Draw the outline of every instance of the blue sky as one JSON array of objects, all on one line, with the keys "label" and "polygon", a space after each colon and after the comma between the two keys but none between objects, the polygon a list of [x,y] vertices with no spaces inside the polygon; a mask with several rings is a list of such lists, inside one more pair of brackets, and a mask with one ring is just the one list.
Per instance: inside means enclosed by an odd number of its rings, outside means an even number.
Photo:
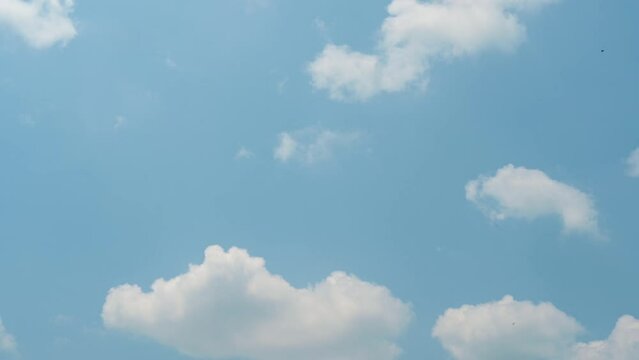
[{"label": "blue sky", "polygon": [[[455,0],[420,2],[413,0],[323,1],[247,0],[135,2],[119,1],[0,0],[0,316],[0,359],[280,359],[355,360],[424,359],[487,360],[504,359],[629,360],[639,357],[638,206],[639,188],[639,80],[638,5],[635,1],[569,0]],[[171,282],[150,288],[159,277]]]}]

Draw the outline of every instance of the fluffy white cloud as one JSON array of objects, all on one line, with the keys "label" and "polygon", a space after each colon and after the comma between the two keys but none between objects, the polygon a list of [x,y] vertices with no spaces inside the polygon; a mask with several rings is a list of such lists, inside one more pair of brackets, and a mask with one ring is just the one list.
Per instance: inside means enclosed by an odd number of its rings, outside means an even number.
[{"label": "fluffy white cloud", "polygon": [[73,0],[33,0],[29,1],[21,0],[0,0],[0,26],[5,27],[15,32],[25,40],[31,46],[37,48],[46,48],[58,43],[64,44],[74,38],[77,33],[75,26],[69,16],[73,9]]},{"label": "fluffy white cloud", "polygon": [[509,218],[535,219],[544,216],[555,215],[560,217],[563,222],[564,231],[587,233],[599,237],[597,214],[592,198],[575,188],[550,178],[543,171],[508,165],[497,171],[495,177],[486,177],[482,176],[466,184],[466,198],[477,205],[493,220],[503,220]]},{"label": "fluffy white cloud", "polygon": [[4,326],[2,321],[0,318],[0,353],[4,352],[7,353],[15,352],[17,349],[17,344],[14,337],[10,334]]},{"label": "fluffy white cloud", "polygon": [[579,343],[576,338],[584,332],[581,325],[574,319],[559,310],[550,303],[535,304],[527,301],[516,301],[510,296],[506,296],[501,301],[477,305],[465,305],[459,308],[449,309],[438,319],[432,334],[452,356],[456,360],[628,360],[639,358],[639,320],[627,315],[620,318],[615,329],[607,340],[588,343]]},{"label": "fluffy white cloud", "polygon": [[119,329],[146,336],[191,356],[209,358],[243,358],[261,360],[307,359],[312,360],[378,360],[395,359],[401,350],[392,342],[401,333],[412,317],[411,307],[392,296],[386,288],[368,283],[341,272],[335,272],[322,282],[306,288],[295,288],[282,278],[272,274],[267,270],[263,259],[252,257],[244,250],[233,248],[226,252],[217,245],[206,249],[204,264],[190,266],[188,272],[169,280],[159,279],[154,282],[149,293],[134,285],[123,285],[110,290],[103,308],[103,321],[108,328]]},{"label": "fluffy white cloud", "polygon": [[331,158],[336,149],[350,146],[356,142],[361,136],[355,132],[337,132],[329,130],[324,130],[309,128],[293,132],[284,132],[279,135],[279,141],[274,151],[274,158],[282,162],[297,161],[307,165],[311,165],[315,163],[327,160]]},{"label": "fluffy white cloud", "polygon": [[633,177],[639,177],[639,148],[637,148],[630,154],[626,161],[627,167],[627,172],[628,176]]},{"label": "fluffy white cloud", "polygon": [[615,328],[607,340],[580,344],[576,345],[576,354],[573,360],[630,360],[639,359],[639,320],[631,316],[626,315],[620,318],[617,323]]},{"label": "fluffy white cloud", "polygon": [[583,330],[577,321],[563,313],[549,303],[536,304],[516,301],[511,296],[506,296],[501,301],[479,305],[465,305],[457,309],[449,309],[438,319],[433,331],[433,335],[454,358],[460,360],[501,360],[564,359],[568,356],[577,336]]},{"label": "fluffy white cloud", "polygon": [[436,58],[453,58],[493,49],[507,51],[515,49],[525,38],[526,30],[518,17],[519,13],[536,9],[555,0],[435,0],[428,2],[417,0],[393,0],[388,7],[388,16],[382,25],[377,54],[367,54],[351,50],[348,46],[327,45],[323,51],[309,66],[313,87],[328,91],[331,98],[338,100],[364,100],[381,92],[399,92],[412,84],[426,82],[429,66]]}]

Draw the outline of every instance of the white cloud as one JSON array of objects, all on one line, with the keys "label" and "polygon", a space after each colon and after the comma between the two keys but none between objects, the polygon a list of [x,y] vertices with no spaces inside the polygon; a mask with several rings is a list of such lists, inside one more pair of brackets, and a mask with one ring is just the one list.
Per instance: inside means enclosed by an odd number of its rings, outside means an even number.
[{"label": "white cloud", "polygon": [[627,172],[628,176],[633,177],[639,177],[639,148],[637,148],[630,154],[626,161],[627,167]]},{"label": "white cloud", "polygon": [[292,132],[283,132],[279,134],[279,140],[274,152],[274,158],[282,162],[297,161],[307,165],[311,165],[323,161],[329,160],[337,149],[350,146],[360,139],[360,135],[356,132],[339,132],[322,129],[309,128]]},{"label": "white cloud", "polygon": [[279,142],[274,152],[274,157],[278,160],[285,162],[291,159],[296,152],[298,144],[296,140],[287,132],[284,132],[279,135]]},{"label": "white cloud", "polygon": [[33,0],[29,1],[19,0],[0,0],[0,25],[12,30],[24,39],[31,46],[38,49],[50,47],[58,43],[65,44],[76,36],[77,31],[72,21],[69,16],[73,9],[73,0]]},{"label": "white cloud", "polygon": [[506,296],[501,301],[477,305],[465,305],[459,308],[448,309],[438,320],[433,330],[433,335],[452,356],[456,360],[628,360],[639,359],[639,321],[630,316],[624,316],[620,318],[615,329],[607,340],[588,343],[581,343],[576,340],[584,332],[582,327],[578,322],[549,303],[536,304],[526,301],[516,301],[510,296]]},{"label": "white cloud", "polygon": [[392,341],[401,333],[412,317],[410,306],[393,297],[386,288],[368,283],[337,271],[320,283],[304,288],[295,288],[282,278],[272,274],[267,270],[263,259],[250,256],[245,250],[233,248],[226,252],[217,245],[206,249],[203,265],[190,265],[188,272],[169,280],[159,279],[154,282],[149,293],[134,285],[123,285],[110,290],[103,308],[102,316],[105,326],[146,336],[191,356],[211,358],[244,358],[258,360],[306,359],[311,360],[378,360],[395,359],[401,350]]},{"label": "white cloud", "polygon": [[562,219],[564,231],[586,233],[596,236],[600,236],[597,219],[598,215],[592,199],[588,195],[573,187],[550,178],[543,171],[508,165],[497,171],[495,177],[486,177],[482,176],[466,185],[466,198],[477,205],[493,220],[503,220],[509,218],[535,219],[540,217],[554,215],[558,216]]},{"label": "white cloud", "polygon": [[444,315],[440,316],[433,330],[433,336],[439,340],[447,351],[457,360],[490,360],[563,359],[567,357],[578,334],[583,330],[577,321],[563,313],[548,303],[537,304],[515,301],[511,296],[506,296],[501,301],[478,305],[465,305],[460,308],[447,310]]},{"label": "white cloud", "polygon": [[254,153],[248,149],[244,147],[241,147],[237,152],[235,156],[235,159],[240,160],[245,160],[250,159],[254,157]]},{"label": "white cloud", "polygon": [[435,0],[428,2],[417,0],[392,0],[388,8],[389,15],[383,23],[376,54],[367,54],[352,50],[347,46],[328,45],[309,66],[313,87],[328,91],[330,97],[337,100],[364,100],[382,92],[395,92],[403,90],[409,86],[427,83],[430,64],[438,58],[455,58],[490,50],[513,51],[526,37],[526,30],[518,17],[519,13],[531,11],[556,0]]},{"label": "white cloud", "polygon": [[639,359],[639,320],[631,316],[626,315],[620,318],[617,323],[615,328],[608,339],[603,341],[596,341],[588,343],[584,343],[576,345],[576,354],[574,360],[634,360]]},{"label": "white cloud", "polygon": [[5,353],[12,353],[17,351],[17,344],[15,339],[7,330],[4,326],[2,321],[0,318],[0,353],[4,352]]}]

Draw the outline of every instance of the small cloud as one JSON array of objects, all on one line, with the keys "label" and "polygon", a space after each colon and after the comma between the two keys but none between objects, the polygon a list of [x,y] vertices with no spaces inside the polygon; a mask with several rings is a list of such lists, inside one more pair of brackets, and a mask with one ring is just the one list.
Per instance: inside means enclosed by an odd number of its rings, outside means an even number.
[{"label": "small cloud", "polygon": [[54,337],[53,344],[54,346],[60,348],[64,348],[68,347],[73,344],[72,343],[71,339],[70,339],[66,337],[56,337],[55,339]]},{"label": "small cloud", "polygon": [[244,147],[241,147],[237,152],[235,155],[235,159],[240,160],[246,160],[250,159],[254,157],[254,153],[248,149]]},{"label": "small cloud", "polygon": [[33,118],[32,116],[27,114],[20,117],[20,124],[26,127],[32,128],[36,126],[38,124],[37,123]]},{"label": "small cloud", "polygon": [[295,153],[298,145],[296,140],[288,133],[284,132],[279,135],[279,143],[274,152],[274,158],[283,162],[290,160]]},{"label": "small cloud", "polygon": [[167,67],[171,69],[177,69],[178,67],[177,63],[170,57],[166,57],[164,62]]},{"label": "small cloud", "polygon": [[10,334],[5,327],[1,319],[0,320],[0,353],[17,353],[17,343],[13,335]]},{"label": "small cloud", "polygon": [[245,0],[246,7],[247,11],[252,12],[268,7],[271,3],[271,0]]},{"label": "small cloud", "polygon": [[118,130],[119,129],[126,125],[127,120],[124,116],[118,115],[120,116],[116,116],[114,120],[114,129]]},{"label": "small cloud", "polygon": [[639,177],[639,147],[632,152],[626,160],[627,169],[626,170],[627,175],[631,177]]},{"label": "small cloud", "polygon": [[325,21],[320,18],[315,18],[313,22],[314,25],[319,34],[323,37],[326,38],[328,37],[328,27]]},{"label": "small cloud", "polygon": [[57,314],[53,319],[53,323],[59,326],[66,326],[71,324],[74,322],[74,318],[70,316],[62,314]]},{"label": "small cloud", "polygon": [[63,45],[72,39],[77,35],[77,31],[70,17],[70,15],[73,10],[73,0],[42,0],[34,1],[12,0],[2,0],[0,3],[0,26],[5,27],[16,33],[26,41],[32,48],[42,49],[50,47],[58,43]]},{"label": "small cloud", "polygon": [[274,158],[281,162],[297,161],[306,165],[310,165],[331,159],[338,149],[349,147],[359,140],[361,136],[356,132],[339,132],[323,129],[308,128],[292,132],[283,132],[279,134],[279,139],[278,144],[274,150]]},{"label": "small cloud", "polygon": [[288,83],[289,79],[288,77],[285,78],[280,80],[277,84],[277,90],[279,94],[281,94],[283,93],[285,88]]},{"label": "small cloud", "polygon": [[314,20],[314,24],[317,29],[322,33],[326,31],[327,27],[325,22],[320,18],[315,18]]},{"label": "small cloud", "polygon": [[486,213],[492,220],[499,221],[510,218],[527,219],[532,220],[545,216],[555,215],[562,219],[564,231],[586,233],[597,237],[601,237],[597,221],[598,215],[594,203],[590,196],[571,186],[552,179],[542,171],[507,165],[497,171],[496,175],[492,177],[481,176],[475,180],[468,182],[466,186],[466,198]]}]

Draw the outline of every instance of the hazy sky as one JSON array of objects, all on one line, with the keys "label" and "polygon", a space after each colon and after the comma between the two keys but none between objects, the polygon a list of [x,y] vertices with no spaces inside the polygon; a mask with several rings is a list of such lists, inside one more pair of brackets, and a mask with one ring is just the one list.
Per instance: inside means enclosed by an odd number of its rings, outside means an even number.
[{"label": "hazy sky", "polygon": [[634,360],[639,358],[639,221],[639,2],[628,0],[360,0],[344,1],[254,0],[180,1],[0,0],[0,359],[47,360],[171,360],[197,358],[229,360]]}]

